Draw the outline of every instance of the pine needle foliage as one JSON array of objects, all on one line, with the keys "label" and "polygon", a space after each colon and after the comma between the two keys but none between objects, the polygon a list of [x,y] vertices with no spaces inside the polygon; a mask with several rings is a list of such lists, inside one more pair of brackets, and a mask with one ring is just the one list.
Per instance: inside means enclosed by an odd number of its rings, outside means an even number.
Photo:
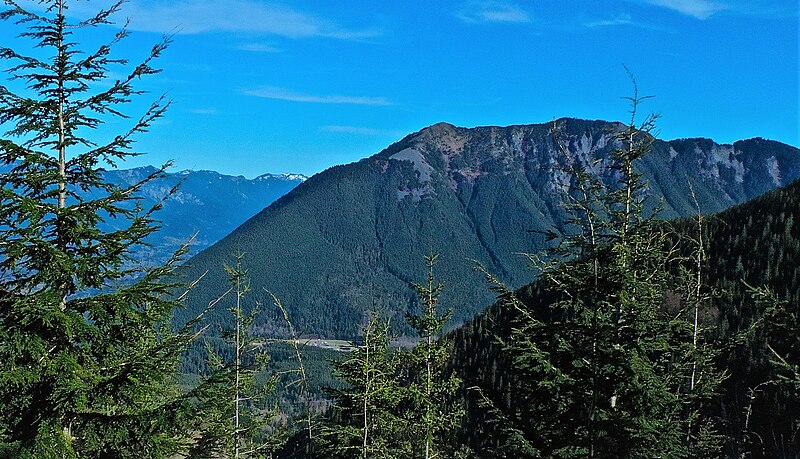
[{"label": "pine needle foliage", "polygon": [[343,458],[411,458],[411,448],[407,440],[410,431],[406,421],[400,414],[399,408],[405,398],[397,377],[399,361],[399,354],[390,350],[390,321],[381,319],[375,312],[371,312],[363,328],[363,343],[341,360],[334,363],[334,375],[346,385],[343,389],[331,390],[335,404],[328,423],[323,426],[319,440],[323,443],[319,451],[324,452],[322,457]]},{"label": "pine needle foliage", "polygon": [[[800,318],[796,312],[796,308],[787,301],[776,295],[770,288],[762,286],[756,287],[743,282],[751,294],[753,301],[765,307],[762,317],[748,330],[748,338],[752,339],[755,334],[760,335],[771,357],[770,362],[774,369],[774,373],[750,388],[743,432],[743,436],[751,455],[770,455],[764,444],[772,443],[774,450],[786,451],[785,456],[790,457],[798,451],[798,438],[800,434],[800,421],[791,416],[780,416],[782,426],[788,432],[778,436],[773,432],[760,431],[757,427],[750,424],[756,399],[768,397],[778,400],[788,407],[796,406],[800,399]],[[768,434],[772,433],[773,439],[764,441]],[[765,388],[772,388],[773,393],[765,392]]]},{"label": "pine needle foliage", "polygon": [[424,283],[413,284],[418,294],[420,311],[417,315],[407,314],[406,319],[419,340],[411,349],[390,348],[390,324],[371,312],[363,330],[364,344],[334,364],[334,375],[346,386],[340,390],[333,390],[334,406],[323,432],[324,444],[320,451],[332,455],[320,457],[384,458],[441,458],[464,457],[467,452],[456,440],[456,430],[463,416],[463,411],[457,403],[457,393],[463,383],[454,373],[450,360],[452,353],[452,343],[442,337],[444,327],[450,319],[451,312],[439,312],[439,298],[444,286],[436,280],[433,270],[439,256],[432,254],[425,257],[427,277]]},{"label": "pine needle foliage", "polygon": [[[664,225],[646,210],[647,188],[634,166],[650,151],[657,116],[649,116],[639,125],[635,118],[642,98],[636,91],[631,101],[631,122],[614,133],[616,147],[608,164],[579,160],[559,138],[557,126],[553,132],[565,158],[563,206],[570,216],[562,232],[549,234],[556,243],[547,253],[530,257],[542,273],[545,296],[554,300],[542,310],[531,309],[520,301],[506,301],[516,317],[510,336],[501,343],[514,367],[509,388],[513,404],[492,403],[493,408],[508,407],[502,412],[509,444],[500,447],[510,457],[618,457],[622,458],[689,457],[712,457],[720,452],[713,423],[699,417],[697,397],[710,397],[721,377],[711,368],[712,353],[697,352],[692,340],[695,329],[686,310],[670,315],[663,306],[669,292],[682,288],[670,273],[671,251]],[[615,178],[613,186],[606,186],[599,176],[604,170]]]},{"label": "pine needle foliage", "polygon": [[[173,300],[177,285],[170,276],[184,251],[179,251],[164,267],[140,268],[131,257],[131,250],[158,228],[153,216],[160,206],[144,209],[133,196],[137,189],[160,175],[160,170],[129,188],[103,182],[101,165],[111,166],[139,153],[132,149],[135,136],[148,130],[170,104],[160,97],[138,118],[128,119],[124,107],[141,93],[133,83],[160,70],[152,66],[170,42],[168,37],[155,45],[141,64],[130,66],[126,60],[112,57],[112,50],[129,34],[123,26],[104,44],[87,53],[77,41],[81,33],[109,24],[122,5],[121,1],[83,21],[69,20],[67,0],[18,3],[4,0],[0,20],[21,28],[19,50],[0,46],[0,60],[8,64],[9,83],[0,86],[0,162],[8,172],[0,174],[0,288],[0,457],[168,457],[180,448],[187,434],[182,427],[185,401],[175,388],[174,376],[180,353],[195,335],[190,331],[196,320],[176,334],[170,327],[170,314],[182,299]],[[97,140],[102,127],[113,118],[129,122],[126,130],[106,142]],[[106,231],[99,226],[108,219],[115,219],[116,230]],[[126,72],[124,76],[107,86],[111,73]],[[91,191],[97,199],[82,199],[79,192]]]},{"label": "pine needle foliage", "polygon": [[284,440],[282,433],[272,422],[277,413],[268,406],[268,398],[275,390],[277,379],[266,375],[270,355],[264,351],[266,342],[252,333],[252,325],[260,310],[258,302],[248,308],[245,298],[251,290],[247,271],[243,265],[244,254],[238,253],[235,264],[224,266],[231,284],[232,304],[228,310],[233,319],[233,327],[223,332],[221,343],[218,339],[215,345],[207,341],[211,374],[194,393],[198,398],[200,409],[198,413],[199,435],[192,449],[191,457],[250,459],[268,457],[281,446]]},{"label": "pine needle foliage", "polygon": [[462,385],[461,379],[454,375],[449,363],[452,355],[452,343],[442,337],[444,327],[451,318],[451,311],[439,312],[439,301],[444,285],[438,282],[433,274],[439,255],[431,254],[424,258],[428,274],[425,283],[413,284],[418,294],[421,310],[418,315],[407,314],[407,321],[420,340],[410,351],[404,353],[403,373],[405,373],[404,391],[407,399],[404,405],[405,416],[409,421],[409,440],[415,457],[427,459],[453,457],[457,449],[453,441],[454,433],[463,415],[463,411],[454,405],[457,392]]}]

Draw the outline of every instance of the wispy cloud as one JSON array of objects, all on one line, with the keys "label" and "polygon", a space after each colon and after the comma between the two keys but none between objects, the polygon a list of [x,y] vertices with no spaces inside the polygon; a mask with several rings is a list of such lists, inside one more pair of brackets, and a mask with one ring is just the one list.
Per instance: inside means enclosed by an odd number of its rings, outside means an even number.
[{"label": "wispy cloud", "polygon": [[194,34],[210,32],[244,32],[293,38],[325,37],[340,39],[362,39],[376,36],[379,32],[373,29],[354,30],[343,27],[333,21],[284,6],[251,0],[228,0],[224,2],[203,0],[148,0],[137,0],[128,7],[132,28],[140,30],[156,32],[168,32],[172,30],[180,34]]},{"label": "wispy cloud", "polygon": [[262,53],[278,53],[283,52],[283,49],[278,48],[269,44],[253,42],[254,43],[243,43],[237,46],[236,45],[236,49],[243,51]]},{"label": "wispy cloud", "polygon": [[630,14],[622,13],[611,19],[604,19],[593,21],[588,22],[583,25],[590,28],[599,27],[613,26],[628,25],[634,24]]},{"label": "wispy cloud", "polygon": [[214,108],[210,108],[204,107],[202,108],[198,108],[190,109],[189,112],[193,114],[200,115],[209,115],[216,114],[218,111]]},{"label": "wispy cloud", "polygon": [[634,19],[629,13],[621,13],[611,18],[585,22],[583,25],[588,28],[600,28],[604,27],[627,26],[657,31],[666,31],[662,26],[651,23],[644,22]]},{"label": "wispy cloud", "polygon": [[386,134],[386,130],[365,127],[341,125],[327,125],[325,126],[320,126],[319,130],[323,132],[338,133],[366,136],[376,136]]},{"label": "wispy cloud", "polygon": [[[122,22],[126,17],[131,19],[129,29],[138,31],[181,34],[199,34],[213,32],[241,32],[259,35],[272,35],[294,39],[320,37],[348,40],[362,40],[381,35],[381,31],[375,28],[353,29],[342,26],[335,21],[283,5],[254,0],[228,0],[224,1],[206,0],[129,0],[117,19]],[[71,2],[68,14],[82,17],[97,12],[100,8],[109,6],[113,0],[100,0],[89,5],[85,2]],[[34,10],[41,10],[43,6],[32,0],[19,0],[25,7]]]},{"label": "wispy cloud", "polygon": [[531,22],[531,17],[529,13],[519,6],[513,3],[498,1],[469,1],[464,6],[457,14],[458,18],[467,23],[526,23]]},{"label": "wispy cloud", "polygon": [[258,88],[245,89],[241,92],[246,95],[270,99],[281,100],[304,103],[339,104],[383,106],[391,105],[391,101],[385,98],[381,97],[347,96],[337,95],[313,95],[294,92],[283,88],[269,87],[260,87]]},{"label": "wispy cloud", "polygon": [[704,20],[709,18],[717,13],[730,9],[730,6],[713,0],[644,0],[646,3],[670,9],[680,13],[686,15],[699,19]]}]

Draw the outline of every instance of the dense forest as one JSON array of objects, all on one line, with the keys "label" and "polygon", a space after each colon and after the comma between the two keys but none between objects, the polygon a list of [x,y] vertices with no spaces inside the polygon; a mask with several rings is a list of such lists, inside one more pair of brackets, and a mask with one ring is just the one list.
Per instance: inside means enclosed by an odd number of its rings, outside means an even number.
[{"label": "dense forest", "polygon": [[[78,44],[83,35],[105,30],[124,1],[76,23],[66,15],[67,0],[44,1],[35,11],[7,0],[0,19],[20,28],[20,48],[0,48],[0,59],[9,64],[10,82],[0,86],[0,458],[422,458],[513,457],[798,457],[800,325],[797,320],[800,181],[717,215],[704,216],[699,192],[667,203],[672,195],[657,195],[668,175],[663,167],[644,169],[662,178],[650,183],[640,167],[667,146],[653,137],[657,116],[637,117],[642,100],[635,81],[629,124],[616,123],[602,135],[604,145],[602,171],[556,124],[540,134],[562,155],[550,183],[561,200],[550,204],[561,216],[551,228],[541,228],[542,250],[526,254],[538,279],[520,290],[507,288],[491,257],[463,272],[460,284],[442,283],[436,245],[403,254],[406,305],[394,309],[388,297],[399,292],[345,292],[369,308],[314,309],[317,323],[355,336],[345,350],[310,347],[284,298],[265,289],[254,280],[261,268],[251,256],[234,250],[217,261],[224,275],[207,285],[203,275],[187,278],[181,267],[187,247],[178,249],[163,266],[135,264],[135,250],[157,231],[161,201],[147,202],[135,192],[163,176],[168,164],[131,183],[107,182],[103,170],[138,154],[133,141],[165,114],[170,102],[158,97],[139,116],[128,117],[131,102],[141,95],[139,80],[159,73],[155,63],[172,42],[170,36],[155,44],[138,65],[112,55],[129,31],[124,27],[89,52]],[[404,171],[390,187],[399,208],[430,204],[421,198],[432,190],[420,153],[399,147],[385,153],[400,160],[381,162]],[[466,291],[483,298],[497,294],[497,303],[465,325],[447,333]],[[659,207],[695,202],[693,218],[665,222]],[[732,181],[749,189],[729,190],[739,197],[779,184]],[[213,293],[195,309],[184,306],[200,284]],[[297,246],[298,256],[321,257],[317,246]],[[346,168],[340,180],[345,194],[357,184]],[[286,209],[299,192],[291,193],[270,209]],[[102,129],[128,124],[119,134],[104,138]],[[792,164],[790,147],[772,159]],[[363,282],[369,276],[353,268],[344,272]],[[258,320],[263,313],[275,318],[271,329]],[[466,184],[467,169],[448,169]],[[100,84],[112,73],[122,76],[111,84]],[[702,170],[720,175],[719,163]],[[439,242],[457,244],[449,232]],[[450,265],[448,282],[459,282]],[[358,232],[339,236],[353,242]],[[372,261],[373,252],[355,252]],[[769,143],[750,141],[758,149]]]},{"label": "dense forest", "polygon": [[[800,181],[783,188],[770,192],[750,202],[704,218],[702,223],[704,263],[702,273],[705,302],[701,315],[709,340],[717,349],[714,364],[725,376],[709,409],[725,439],[726,457],[796,457],[800,449],[798,434],[800,406],[796,387],[786,384],[787,367],[776,360],[785,359],[797,366],[798,306],[800,259],[799,233],[794,221],[800,213]],[[455,344],[454,365],[469,387],[480,388],[480,393],[464,393],[470,408],[464,434],[479,449],[490,451],[501,442],[502,432],[481,396],[489,397],[502,408],[509,409],[516,401],[511,390],[518,375],[502,344],[513,334],[519,312],[502,300],[450,335]],[[540,279],[513,294],[528,310],[537,311],[545,321],[554,295]],[[698,231],[696,220],[684,219],[668,223],[672,240],[683,238],[681,249],[689,256]]]}]

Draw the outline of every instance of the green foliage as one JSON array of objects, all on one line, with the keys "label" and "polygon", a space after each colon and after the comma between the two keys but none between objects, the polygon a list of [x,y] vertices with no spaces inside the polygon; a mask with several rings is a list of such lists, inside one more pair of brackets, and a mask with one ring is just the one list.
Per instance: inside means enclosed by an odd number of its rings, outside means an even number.
[{"label": "green foliage", "polygon": [[[114,69],[124,68],[125,60],[111,57],[111,50],[128,34],[124,28],[93,52],[84,52],[76,42],[80,33],[108,24],[121,2],[80,23],[67,20],[64,1],[41,1],[43,12],[37,14],[12,1],[6,1],[0,19],[26,28],[19,37],[32,40],[34,56],[5,47],[0,48],[0,59],[10,63],[11,82],[19,87],[0,86],[0,124],[5,129],[0,144],[0,161],[7,172],[0,175],[0,288],[3,306],[0,313],[0,452],[7,457],[168,457],[180,448],[189,435],[185,429],[186,399],[175,390],[174,377],[180,353],[195,336],[190,332],[194,319],[176,335],[169,326],[171,314],[180,301],[171,298],[178,285],[171,276],[183,251],[179,251],[164,265],[142,271],[132,264],[131,251],[156,229],[152,216],[160,204],[146,210],[131,197],[138,189],[161,174],[158,170],[133,185],[123,187],[104,181],[98,164],[114,164],[137,153],[132,150],[133,136],[144,131],[163,114],[168,104],[159,98],[124,132],[104,143],[88,137],[112,118],[126,118],[122,110],[140,91],[133,87],[135,80],[159,72],[150,65],[168,45],[168,38],[154,46],[146,59],[109,87],[99,84]],[[103,221],[112,218],[128,223],[116,230],[102,230]],[[90,191],[97,196],[83,200],[80,193]]]},{"label": "green foliage", "polygon": [[[779,371],[777,377],[780,382],[794,388],[796,390],[800,389],[800,332],[800,320],[797,313],[790,308],[788,302],[780,299],[769,288],[762,288],[749,287],[756,302],[766,305],[762,323],[758,324],[764,328],[766,345],[773,356],[772,362]],[[778,345],[780,350],[775,350]]]},{"label": "green foliage", "polygon": [[[762,358],[751,363],[750,371],[744,374],[744,380],[733,386],[732,392],[746,388],[748,403],[743,413],[743,422],[730,443],[752,457],[759,457],[780,454],[789,455],[800,452],[800,443],[796,440],[800,430],[800,417],[796,414],[800,401],[800,322],[798,318],[797,305],[792,305],[778,296],[768,287],[754,287],[744,283],[754,302],[763,308],[763,314],[746,333],[742,334],[733,354],[749,351],[753,356]],[[764,436],[772,434],[772,441],[766,441]],[[741,417],[734,421],[742,422]]]},{"label": "green foliage", "polygon": [[[671,315],[682,311],[686,320],[679,329],[684,336],[689,337],[695,300],[697,243],[703,242],[701,304],[698,324],[704,332],[697,348],[715,363],[716,374],[727,373],[711,402],[696,399],[692,406],[704,416],[719,419],[717,435],[723,435],[725,457],[791,457],[799,451],[796,439],[800,398],[786,381],[791,381],[794,372],[781,364],[778,356],[791,365],[797,364],[798,328],[794,319],[800,315],[797,299],[800,294],[800,265],[786,260],[800,259],[799,229],[793,222],[800,218],[800,181],[716,215],[702,218],[702,229],[696,219],[683,219],[661,227],[670,229],[668,246],[675,249],[678,267],[671,271],[678,276],[663,306]],[[549,306],[559,298],[540,280],[516,292],[509,292],[484,313],[453,333],[455,367],[468,386],[479,386],[481,391],[467,391],[468,413],[464,435],[476,451],[489,450],[502,454],[503,447],[514,441],[520,444],[520,437],[502,428],[511,424],[499,407],[513,406],[512,364],[497,338],[508,338],[520,311],[500,306],[514,299],[522,304],[521,308],[541,318],[548,318]],[[769,294],[754,298],[747,285],[761,285],[758,290]],[[698,432],[698,442],[709,432],[702,430]],[[780,266],[767,273],[766,266]],[[683,340],[684,350],[690,344]]]},{"label": "green foliage", "polygon": [[720,450],[713,426],[702,410],[721,378],[710,363],[714,352],[704,352],[693,337],[698,333],[683,310],[670,314],[662,308],[669,293],[679,287],[670,274],[668,241],[661,224],[648,214],[644,182],[633,166],[651,149],[655,116],[636,126],[634,117],[641,99],[634,95],[631,123],[615,133],[616,145],[609,167],[616,180],[609,186],[586,163],[575,160],[566,144],[561,149],[567,158],[564,176],[566,223],[558,243],[544,255],[530,255],[541,272],[537,301],[525,303],[490,277],[501,292],[501,303],[508,309],[497,349],[505,363],[491,375],[495,386],[479,392],[478,402],[492,420],[486,428],[498,440],[494,454],[520,457],[711,457]]},{"label": "green foliage", "polygon": [[433,271],[439,256],[432,254],[424,257],[428,269],[427,282],[423,284],[415,284],[422,311],[417,315],[407,315],[407,319],[412,329],[416,332],[419,342],[409,351],[403,353],[403,371],[406,402],[404,409],[404,415],[408,420],[409,431],[413,456],[427,459],[435,457],[454,457],[457,447],[453,443],[453,434],[463,415],[462,411],[453,406],[456,394],[462,385],[462,380],[453,374],[449,361],[452,355],[452,343],[443,339],[442,332],[453,311],[442,313],[438,310],[439,297],[444,285],[436,281]]},{"label": "green foliage", "polygon": [[333,390],[334,404],[331,422],[324,426],[321,437],[323,457],[360,458],[399,458],[410,457],[411,449],[407,439],[410,432],[408,422],[398,414],[404,395],[397,379],[398,354],[390,351],[389,344],[390,321],[379,319],[376,313],[371,313],[363,329],[363,344],[334,365],[334,375],[347,384],[343,389]]},{"label": "green foliage", "polygon": [[[708,282],[718,293],[710,299],[711,308],[703,321],[715,327],[724,350],[717,360],[730,375],[721,386],[725,394],[720,415],[725,419],[726,453],[731,457],[746,455],[753,457],[778,457],[800,453],[800,437],[798,433],[800,398],[789,386],[779,383],[788,372],[772,363],[777,358],[773,350],[792,363],[799,328],[792,328],[792,317],[800,316],[800,260],[800,230],[794,222],[800,217],[800,181],[788,186],[706,219],[704,237],[708,266]],[[691,221],[679,221],[675,225],[679,232],[693,231]],[[750,286],[758,286],[755,298]]]},{"label": "green foliage", "polygon": [[456,394],[463,385],[449,364],[452,353],[452,344],[441,336],[451,312],[441,313],[438,309],[439,296],[444,286],[436,281],[433,272],[438,256],[429,254],[425,259],[428,272],[425,284],[414,284],[417,291],[421,310],[417,315],[408,314],[407,320],[419,339],[410,349],[389,349],[389,321],[379,321],[376,314],[371,314],[364,328],[364,344],[336,363],[334,373],[344,384],[341,389],[333,391],[334,403],[323,435],[324,445],[318,453],[323,457],[418,457],[422,458],[465,457],[468,451],[457,442],[455,433],[463,414],[457,402]]},{"label": "green foliage", "polygon": [[255,458],[266,457],[280,447],[283,441],[283,435],[275,429],[274,419],[276,414],[267,404],[277,384],[277,377],[260,378],[265,372],[270,356],[264,351],[265,342],[252,334],[251,327],[259,308],[258,304],[249,308],[244,304],[245,297],[250,291],[248,274],[242,264],[243,254],[237,254],[235,266],[224,266],[230,278],[231,288],[221,296],[219,304],[224,304],[224,299],[230,293],[234,294],[233,305],[227,309],[233,317],[234,327],[223,334],[224,343],[216,342],[217,350],[207,341],[211,373],[192,393],[198,398],[199,410],[197,416],[198,434],[190,453],[194,457],[206,457]]}]

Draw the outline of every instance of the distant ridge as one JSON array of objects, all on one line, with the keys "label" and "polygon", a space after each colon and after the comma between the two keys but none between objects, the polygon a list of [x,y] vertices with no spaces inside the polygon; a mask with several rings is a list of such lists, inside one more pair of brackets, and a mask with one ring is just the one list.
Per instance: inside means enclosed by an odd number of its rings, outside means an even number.
[{"label": "distant ridge", "polygon": [[[192,278],[208,271],[187,312],[205,305],[228,287],[222,268],[237,250],[246,252],[255,299],[270,304],[264,292],[273,291],[281,298],[301,331],[326,337],[350,338],[356,335],[365,310],[374,307],[384,309],[399,324],[404,313],[415,306],[415,296],[409,284],[423,279],[422,257],[430,251],[441,253],[437,274],[446,285],[442,305],[455,309],[454,322],[467,320],[492,301],[492,295],[473,268],[476,260],[514,288],[528,283],[534,275],[521,252],[535,252],[544,240],[537,232],[557,227],[564,219],[557,176],[564,161],[551,134],[552,123],[503,127],[460,128],[446,123],[438,123],[406,137],[377,154],[351,164],[333,167],[312,177],[190,261],[184,274]],[[705,138],[655,142],[652,153],[636,165],[649,183],[653,196],[661,197],[664,218],[696,213],[689,189],[690,182],[704,212],[716,212],[769,191],[800,176],[800,153],[796,147],[757,138],[724,145]],[[612,132],[622,124],[566,118],[556,121],[573,156],[609,184],[617,180],[607,161],[614,144]],[[279,332],[279,323],[267,314],[258,320],[263,333]]]},{"label": "distant ridge", "polygon": [[[222,238],[248,219],[307,179],[303,174],[264,174],[250,180],[240,176],[231,176],[208,170],[186,170],[166,174],[166,175],[145,185],[137,194],[142,200],[143,208],[149,208],[164,198],[176,184],[182,183],[177,192],[166,200],[163,207],[154,217],[161,222],[161,229],[148,238],[151,247],[134,247],[134,259],[146,264],[159,264],[167,261],[175,250],[194,236],[190,253],[194,253],[207,247]],[[113,169],[104,171],[105,181],[129,187],[158,170],[153,165],[127,169]],[[107,230],[123,223],[111,220],[104,223]],[[13,165],[0,165],[0,173],[7,173]],[[99,197],[94,192],[79,192],[84,195]]]},{"label": "distant ridge", "polygon": [[[164,202],[164,206],[156,215],[162,228],[147,240],[153,247],[137,247],[136,258],[145,263],[162,264],[183,243],[194,237],[191,249],[193,254],[209,246],[231,232],[245,221],[304,181],[306,177],[300,174],[264,174],[251,179],[240,176],[231,176],[208,170],[183,170],[153,181],[144,186],[137,195],[143,198],[145,207],[152,205],[165,197],[174,186],[180,183],[178,190]],[[129,169],[109,170],[105,172],[108,181],[124,185],[132,185],[157,169],[151,166]]]}]

